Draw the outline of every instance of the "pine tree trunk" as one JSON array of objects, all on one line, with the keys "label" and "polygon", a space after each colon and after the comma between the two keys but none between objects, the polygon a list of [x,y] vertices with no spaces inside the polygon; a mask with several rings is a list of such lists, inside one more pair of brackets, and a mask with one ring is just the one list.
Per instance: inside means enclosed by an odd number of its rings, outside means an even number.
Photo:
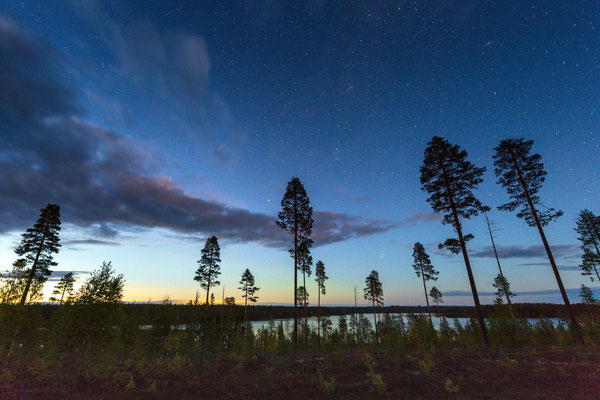
[{"label": "pine tree trunk", "polygon": [[318,285],[318,312],[317,319],[318,317],[317,330],[318,342],[319,348],[321,344],[320,331],[320,298],[321,292],[320,285]]},{"label": "pine tree trunk", "polygon": [[59,305],[63,305],[62,304],[66,290],[67,288],[65,284],[65,288],[64,286],[63,290],[59,304]]},{"label": "pine tree trunk", "polygon": [[208,310],[209,300],[209,296],[211,280],[212,271],[213,257],[213,250],[211,247],[211,261],[209,267],[207,284],[206,303],[205,308],[206,306],[206,310]]},{"label": "pine tree trunk", "polygon": [[511,316],[513,323],[515,322],[515,317],[513,311],[512,305],[508,291],[505,278],[502,271],[501,266],[497,252],[493,235],[491,229],[487,215],[485,216],[487,224],[490,237],[492,244],[500,275],[503,280],[503,287]]},{"label": "pine tree trunk", "polygon": [[32,266],[30,274],[20,302],[20,305],[24,305],[26,301],[28,292],[33,279],[38,262],[45,240],[49,226],[49,222],[46,222],[41,242],[37,251],[36,257]]},{"label": "pine tree trunk", "polygon": [[460,244],[466,268],[473,297],[482,338],[483,343],[486,348],[490,347],[489,338],[488,340],[487,330],[477,291],[465,243],[460,222],[458,216],[456,207],[450,185],[442,163],[440,164],[443,174],[447,192],[447,196],[452,210],[455,228],[459,237]]},{"label": "pine tree trunk", "polygon": [[432,318],[430,310],[426,285],[425,279],[422,266],[421,267],[421,278],[422,276],[424,290],[427,308],[427,310],[430,322],[432,329],[434,329]]},{"label": "pine tree trunk", "polygon": [[295,196],[294,203],[294,331],[293,336],[294,346],[297,351],[298,347],[298,321],[297,298],[297,261],[298,239],[298,227],[297,204],[297,200]]},{"label": "pine tree trunk", "polygon": [[220,332],[219,337],[221,340],[222,336],[223,328],[224,310],[225,304],[224,298],[225,299],[224,295],[225,291],[225,285],[223,285],[222,296],[221,309],[220,328]]},{"label": "pine tree trunk", "polygon": [[576,340],[583,345],[584,343],[583,337],[581,333],[580,328],[573,309],[568,298],[552,253],[546,238],[541,224],[538,217],[537,212],[531,199],[528,188],[524,180],[520,169],[516,161],[515,154],[511,151],[512,158],[514,166],[518,175],[519,181],[522,187],[541,238],[548,257],[552,268],[570,319],[573,327]]},{"label": "pine tree trunk", "polygon": [[307,314],[307,297],[306,282],[305,278],[306,274],[303,270],[303,284],[304,290],[303,294],[304,318],[304,327],[305,345],[308,346],[308,335]]},{"label": "pine tree trunk", "polygon": [[379,343],[379,336],[378,332],[377,319],[376,314],[377,316],[375,305],[375,299],[374,296],[372,300],[373,308],[373,316],[375,324],[376,342],[378,345]]},{"label": "pine tree trunk", "polygon": [[248,334],[247,333],[247,308],[248,290],[248,286],[246,283],[246,288],[245,292],[246,296],[245,296],[244,315],[244,335]]}]

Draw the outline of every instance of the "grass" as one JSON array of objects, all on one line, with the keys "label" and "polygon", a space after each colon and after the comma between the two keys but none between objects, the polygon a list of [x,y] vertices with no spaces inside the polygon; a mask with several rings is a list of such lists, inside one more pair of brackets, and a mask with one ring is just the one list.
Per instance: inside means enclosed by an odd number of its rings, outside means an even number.
[{"label": "grass", "polygon": [[[13,335],[15,324],[24,316],[11,356],[6,362],[0,376],[0,394],[8,398],[133,398],[253,398],[323,399],[328,398],[516,399],[591,398],[600,391],[599,324],[597,315],[580,315],[587,345],[575,347],[572,332],[565,324],[554,325],[545,319],[533,324],[519,318],[514,324],[503,307],[497,307],[487,320],[492,349],[482,350],[477,324],[472,320],[463,325],[452,321],[443,330],[434,331],[426,317],[417,315],[401,318],[384,315],[380,324],[380,344],[375,341],[373,326],[368,318],[346,318],[344,324],[328,329],[320,344],[315,331],[310,331],[306,347],[302,331],[297,351],[292,343],[290,326],[272,323],[262,329],[242,333],[241,322],[234,314],[215,312],[198,306],[185,322],[187,330],[172,329],[180,320],[172,318],[167,304],[151,315],[138,316],[125,312],[120,304],[102,304],[90,306],[66,306],[45,317],[42,307],[0,308],[0,345],[5,349]],[[150,318],[152,329],[139,329]]]}]

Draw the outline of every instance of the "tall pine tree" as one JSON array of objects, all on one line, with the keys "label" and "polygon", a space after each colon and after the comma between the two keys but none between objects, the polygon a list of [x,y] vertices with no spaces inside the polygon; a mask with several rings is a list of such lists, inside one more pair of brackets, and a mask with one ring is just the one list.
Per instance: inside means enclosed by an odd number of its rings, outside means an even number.
[{"label": "tall pine tree", "polygon": [[479,299],[462,229],[461,219],[468,219],[488,209],[474,196],[472,191],[478,187],[481,182],[485,168],[479,168],[467,160],[467,152],[457,145],[453,145],[443,138],[435,136],[429,143],[425,153],[424,162],[420,169],[422,189],[431,195],[427,200],[435,212],[444,214],[443,223],[452,225],[457,233],[458,237],[458,245],[463,256],[473,297],[482,338],[484,345],[489,348],[489,342],[482,310]]},{"label": "tall pine tree", "polygon": [[247,268],[242,275],[240,282],[239,282],[241,286],[239,288],[243,293],[242,297],[244,298],[244,334],[246,334],[247,328],[247,307],[248,301],[253,302],[257,302],[258,298],[259,297],[254,294],[261,289],[255,286],[255,279],[252,273]]},{"label": "tall pine tree", "polygon": [[325,281],[329,279],[329,278],[326,274],[325,270],[325,266],[323,262],[319,260],[316,264],[315,269],[315,280],[317,284],[318,290],[318,308],[317,312],[318,324],[317,323],[318,328],[317,335],[319,344],[320,346],[320,301],[321,295],[326,295]]},{"label": "tall pine tree", "polygon": [[201,259],[197,261],[199,265],[194,279],[199,282],[202,288],[206,290],[206,308],[209,304],[210,292],[210,288],[218,286],[220,283],[217,279],[221,273],[220,270],[220,247],[216,236],[211,236],[206,242],[204,247],[201,251]]},{"label": "tall pine tree", "polygon": [[[508,280],[504,276],[495,244],[495,241],[492,229],[492,226],[488,217],[486,213],[485,217],[487,225],[490,238],[495,256],[499,270],[499,276],[495,279],[495,283],[499,283],[501,284],[506,283],[507,287],[502,288],[501,293],[504,293],[511,316],[512,321],[515,322],[515,318],[512,306],[510,291],[508,287]],[[497,293],[501,291],[499,290]]]},{"label": "tall pine tree", "polygon": [[40,210],[41,214],[34,226],[30,228],[22,235],[22,239],[20,244],[15,251],[16,254],[24,258],[27,262],[32,263],[26,281],[21,297],[20,304],[25,304],[31,285],[34,280],[43,285],[47,278],[51,273],[50,267],[58,265],[53,260],[53,254],[58,253],[60,245],[59,243],[60,219],[60,207],[55,204],[49,204]]},{"label": "tall pine tree", "polygon": [[422,278],[424,291],[429,319],[433,329],[433,325],[430,308],[426,282],[430,280],[436,281],[439,273],[431,263],[429,256],[420,242],[415,242],[413,249],[413,256],[414,262],[413,267],[417,276],[418,277]]},{"label": "tall pine tree", "polygon": [[374,317],[376,338],[376,342],[379,343],[379,336],[377,316],[377,311],[376,307],[383,303],[383,290],[381,280],[380,282],[378,271],[372,270],[365,280],[364,298],[372,303]]},{"label": "tall pine tree", "polygon": [[[583,345],[583,339],[578,322],[563,285],[561,277],[543,229],[550,222],[561,216],[564,212],[543,206],[538,195],[547,174],[545,170],[539,154],[531,154],[533,140],[518,139],[503,139],[495,149],[494,160],[495,174],[498,178],[498,183],[506,189],[512,201],[498,207],[500,210],[513,212],[518,209],[517,217],[525,220],[528,225],[537,228],[541,238],[571,321],[576,340]],[[538,206],[543,207],[541,212]]]},{"label": "tall pine tree", "polygon": [[294,177],[288,182],[286,190],[281,202],[282,209],[278,214],[278,221],[275,223],[293,236],[293,248],[289,251],[293,253],[294,261],[294,327],[293,340],[296,347],[298,343],[298,314],[297,309],[298,301],[297,297],[298,293],[297,274],[299,266],[298,261],[298,248],[299,244],[305,244],[309,249],[313,243],[310,237],[312,233],[313,217],[312,219],[313,210],[310,204],[310,200],[299,178]]}]

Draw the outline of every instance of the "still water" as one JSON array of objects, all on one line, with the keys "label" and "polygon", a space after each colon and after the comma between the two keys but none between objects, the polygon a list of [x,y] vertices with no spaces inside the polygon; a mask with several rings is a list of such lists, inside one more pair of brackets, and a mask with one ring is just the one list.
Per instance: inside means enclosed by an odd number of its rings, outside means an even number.
[{"label": "still water", "polygon": [[[270,321],[251,321],[253,330],[257,331],[258,329],[269,326]],[[293,327],[293,318],[289,319],[277,319],[273,320],[276,326],[281,322],[286,326],[286,323]],[[332,323],[332,328],[337,328],[339,320],[341,316],[337,315],[328,317]],[[317,328],[317,317],[308,317],[308,325],[312,328]],[[435,328],[439,330],[441,318],[437,316],[432,315],[432,321]],[[374,324],[373,313],[363,313],[363,315],[368,318],[372,325]],[[468,318],[461,317],[456,319],[461,323],[463,327],[467,324]],[[410,314],[390,314],[390,316],[395,317],[402,315],[406,324],[408,321],[407,317]],[[454,327],[454,322],[455,318],[446,317],[447,320],[451,327]],[[558,318],[548,318],[555,326],[559,323],[560,319]],[[527,319],[529,323],[533,324],[539,321],[539,318],[530,318]],[[348,324],[349,322],[350,315],[346,315]],[[381,318],[383,319],[384,315],[380,314]],[[299,325],[301,320],[299,318]]]}]

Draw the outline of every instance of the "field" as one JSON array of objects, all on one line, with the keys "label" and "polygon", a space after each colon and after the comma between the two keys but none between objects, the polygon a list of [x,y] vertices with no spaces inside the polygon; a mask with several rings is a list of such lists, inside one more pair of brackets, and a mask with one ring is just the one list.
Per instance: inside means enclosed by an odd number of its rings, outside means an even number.
[{"label": "field", "polygon": [[[573,348],[564,348],[545,351],[454,351],[401,354],[349,352],[321,357],[315,355],[238,357],[219,357],[201,362],[188,373],[158,385],[138,376],[124,378],[120,388],[113,380],[96,382],[92,385],[70,387],[61,382],[47,381],[30,373],[19,374],[10,381],[3,380],[3,398],[44,399],[159,398],[202,399],[328,399],[332,398],[351,399],[389,398],[398,399],[597,399],[600,392],[600,381],[599,377],[600,359],[598,352]],[[376,384],[377,378],[371,378],[364,358],[371,357],[375,361],[374,374],[381,376],[381,385]]]}]

